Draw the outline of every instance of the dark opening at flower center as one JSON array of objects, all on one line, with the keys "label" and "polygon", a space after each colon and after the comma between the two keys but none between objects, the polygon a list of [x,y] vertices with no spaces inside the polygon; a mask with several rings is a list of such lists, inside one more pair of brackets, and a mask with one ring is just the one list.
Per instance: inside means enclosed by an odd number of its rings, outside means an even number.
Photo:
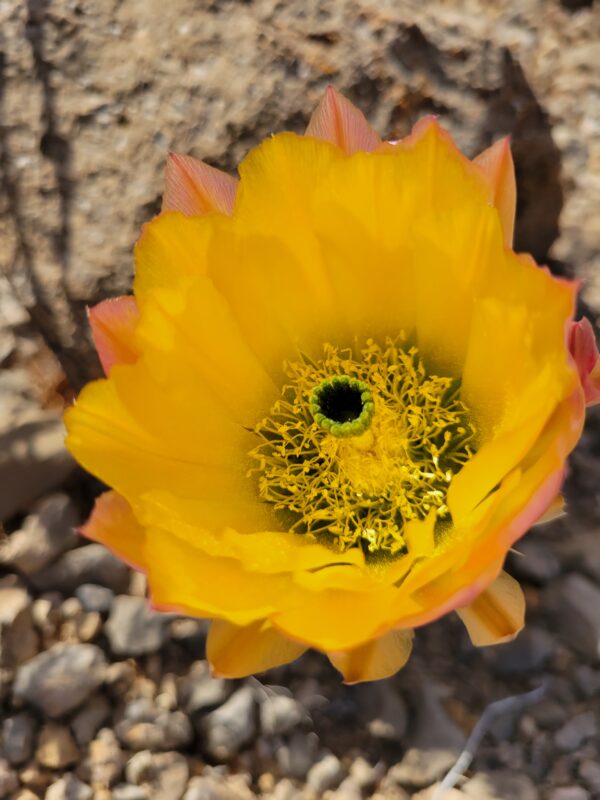
[{"label": "dark opening at flower center", "polygon": [[310,400],[310,409],[314,419],[321,428],[331,434],[339,437],[356,436],[365,432],[370,425],[374,409],[373,397],[368,385],[362,381],[345,375],[337,375],[323,381],[313,390]]}]

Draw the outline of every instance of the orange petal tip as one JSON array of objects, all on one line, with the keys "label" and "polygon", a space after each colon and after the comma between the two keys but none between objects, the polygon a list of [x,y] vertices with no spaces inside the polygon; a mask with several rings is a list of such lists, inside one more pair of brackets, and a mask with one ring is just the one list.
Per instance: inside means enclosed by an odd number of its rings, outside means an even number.
[{"label": "orange petal tip", "polygon": [[88,310],[88,317],[95,346],[104,371],[107,376],[114,364],[127,364],[137,361],[138,353],[133,339],[135,327],[139,319],[139,312],[136,300],[131,296],[123,296],[103,301]]},{"label": "orange petal tip", "polygon": [[214,211],[229,215],[233,213],[237,183],[235,178],[192,157],[170,152],[165,169],[165,190],[162,206],[162,211],[177,211],[189,216],[201,216]]},{"label": "orange petal tip", "polygon": [[376,150],[381,143],[381,139],[368,123],[363,114],[331,85],[327,88],[324,96],[313,113],[306,130],[306,135],[329,142],[338,146],[348,154],[352,154],[359,151],[370,152]]}]

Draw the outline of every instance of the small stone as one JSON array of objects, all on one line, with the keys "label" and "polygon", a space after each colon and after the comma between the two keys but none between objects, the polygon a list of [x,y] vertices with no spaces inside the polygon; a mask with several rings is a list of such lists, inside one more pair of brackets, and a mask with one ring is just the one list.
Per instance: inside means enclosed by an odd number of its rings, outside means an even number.
[{"label": "small stone", "polygon": [[0,562],[10,566],[26,575],[30,575],[42,569],[62,553],[78,544],[79,537],[75,530],[78,520],[77,510],[68,496],[64,494],[56,494],[48,497],[39,504],[35,512],[27,517],[21,529],[11,534],[0,547]]},{"label": "small stone", "polygon": [[29,788],[37,794],[44,794],[48,786],[54,781],[56,776],[48,770],[44,769],[35,763],[32,763],[20,771],[19,776],[21,784]]},{"label": "small stone", "polygon": [[124,695],[134,682],[136,675],[136,669],[134,664],[130,661],[122,661],[109,664],[106,670],[105,679],[106,688],[116,697],[120,697]]},{"label": "small stone", "polygon": [[300,703],[290,697],[278,694],[272,694],[262,700],[260,707],[260,720],[263,733],[268,736],[281,735],[290,731],[305,720],[309,719],[307,712]]},{"label": "small stone", "polygon": [[14,796],[13,800],[39,800],[38,796],[28,789],[23,789]]},{"label": "small stone", "polygon": [[567,711],[565,705],[549,698],[544,698],[529,709],[528,713],[535,721],[540,728],[546,730],[553,730],[561,726],[566,721],[567,715]]},{"label": "small stone", "polygon": [[252,800],[256,797],[244,780],[244,776],[237,775],[227,776],[219,776],[211,774],[205,774],[191,778],[182,800]]},{"label": "small stone", "polygon": [[108,587],[116,593],[126,588],[128,580],[128,567],[105,547],[101,544],[93,543],[65,552],[59,559],[49,566],[31,577],[31,581],[38,591],[45,591],[58,586],[64,594],[73,594],[79,585],[86,583],[94,583]]},{"label": "small stone", "polygon": [[12,580],[12,576],[0,580],[0,669],[13,669],[34,657],[38,651],[38,636],[33,626],[32,605],[31,598],[26,590]]},{"label": "small stone", "polygon": [[392,685],[385,681],[380,681],[362,684],[354,688],[354,696],[359,707],[360,716],[365,722],[371,735],[376,738],[395,741],[399,741],[405,736],[408,718],[406,707],[402,698],[394,689]]},{"label": "small stone", "polygon": [[28,712],[23,712],[14,716],[6,718],[2,724],[2,755],[13,765],[19,765],[29,760],[33,751],[33,743],[35,735],[36,724],[34,719]]},{"label": "small stone", "polygon": [[109,703],[103,695],[98,694],[91,697],[81,709],[77,713],[71,721],[71,728],[80,747],[85,747],[90,743],[103,723],[109,717],[111,710]]},{"label": "small stone", "polygon": [[312,766],[307,775],[307,786],[319,794],[329,789],[332,789],[338,786],[344,776],[344,770],[338,758],[332,754],[328,754],[323,758]]},{"label": "small stone", "polygon": [[519,541],[517,546],[518,552],[510,555],[510,570],[517,578],[531,581],[543,585],[553,580],[559,576],[561,571],[561,561],[545,542],[528,537]]},{"label": "small stone", "polygon": [[[275,786],[272,793],[273,800],[299,800],[303,795],[301,791],[295,785],[292,781],[287,778],[282,778]],[[199,796],[195,798],[189,798],[189,800],[205,800]],[[184,800],[188,800],[188,798],[184,796]]]},{"label": "small stone", "polygon": [[579,653],[585,657],[598,661],[600,657],[600,616],[597,611],[600,606],[600,588],[587,578],[574,572],[566,577],[557,590],[556,609],[559,630],[565,641]]},{"label": "small stone", "polygon": [[126,784],[120,784],[112,788],[112,800],[150,800],[148,793],[145,787]]},{"label": "small stone", "polygon": [[597,734],[597,725],[594,713],[592,711],[579,714],[568,721],[558,730],[554,736],[554,741],[557,747],[564,752],[573,752],[578,749],[586,740],[594,738]]},{"label": "small stone", "polygon": [[551,790],[548,796],[548,800],[591,800],[591,796],[589,792],[582,787],[574,786],[566,786],[560,787]]},{"label": "small stone", "polygon": [[525,627],[515,640],[506,644],[496,646],[490,650],[495,672],[502,677],[524,674],[542,669],[553,653],[556,645],[553,636],[543,629],[530,625]]},{"label": "small stone", "polygon": [[178,686],[178,699],[180,704],[189,715],[197,712],[212,709],[224,703],[228,696],[230,690],[228,682],[224,679],[211,677],[208,665],[205,661],[196,661],[191,667],[188,674],[180,679]]},{"label": "small stone", "polygon": [[75,638],[79,641],[85,643],[90,642],[96,639],[102,630],[102,618],[99,612],[90,612],[82,615],[80,619],[76,623],[74,629]]},{"label": "small stone", "polygon": [[145,785],[149,796],[154,800],[181,800],[184,794],[189,777],[189,768],[186,760],[181,754],[174,752],[155,754],[146,752],[137,753],[128,763],[126,769],[126,775],[129,782]]},{"label": "small stone", "polygon": [[79,758],[79,751],[68,727],[54,723],[47,723],[41,728],[36,753],[36,759],[39,764],[46,768],[55,770],[62,769],[77,762]]},{"label": "small stone", "polygon": [[372,765],[361,756],[360,756],[352,762],[349,772],[350,776],[359,787],[364,790],[372,789],[375,784],[382,778],[385,772],[385,767],[382,761],[375,766]]},{"label": "small stone", "polygon": [[168,750],[186,747],[193,740],[193,729],[187,716],[180,711],[172,712],[158,712],[152,721],[139,721],[123,720],[117,724],[115,730],[120,740],[127,748],[135,751],[146,750]]},{"label": "small stone", "polygon": [[575,681],[578,689],[585,699],[592,699],[600,694],[600,671],[592,669],[589,665],[582,664],[575,667]]},{"label": "small stone", "polygon": [[113,732],[107,728],[100,732],[99,737],[90,743],[87,757],[83,765],[90,783],[95,787],[109,788],[120,779],[125,765],[125,757]]},{"label": "small stone", "polygon": [[582,780],[593,793],[600,794],[600,764],[598,761],[590,759],[585,759],[580,762],[578,771],[579,775]]},{"label": "small stone", "polygon": [[19,782],[17,774],[12,768],[6,759],[0,758],[0,800],[3,800],[16,791],[19,787]]},{"label": "small stone", "polygon": [[115,596],[112,590],[104,586],[90,583],[87,583],[77,587],[75,594],[81,603],[84,610],[88,612],[96,612],[101,614],[105,614],[109,613]]},{"label": "small stone", "polygon": [[335,790],[328,792],[328,800],[362,800],[363,796],[363,793],[359,785],[350,777],[346,777]]},{"label": "small stone", "polygon": [[112,652],[118,656],[137,656],[156,652],[163,646],[167,637],[167,623],[168,617],[152,610],[146,599],[124,595],[120,595],[114,599],[109,617],[104,629],[109,641]]},{"label": "small stone", "polygon": [[528,776],[509,770],[496,770],[484,773],[477,773],[462,786],[462,793],[472,800],[509,800],[538,800],[539,795],[535,785]]},{"label": "small stone", "polygon": [[22,666],[17,671],[13,689],[14,698],[32,704],[49,717],[56,718],[68,713],[80,706],[103,681],[106,668],[106,660],[104,654],[97,646],[89,644],[67,644],[57,643]]},{"label": "small stone", "polygon": [[315,762],[319,746],[318,736],[313,732],[306,734],[297,731],[292,734],[288,743],[277,748],[276,757],[280,772],[287,777],[299,779],[304,779],[308,771]]},{"label": "small stone", "polygon": [[88,785],[79,780],[73,773],[68,773],[51,785],[48,789],[45,796],[45,800],[92,800],[93,796],[93,791]]},{"label": "small stone", "polygon": [[255,707],[255,699],[253,691],[247,685],[236,691],[222,706],[205,716],[201,721],[201,727],[205,737],[205,746],[210,755],[219,760],[224,761],[229,759],[238,753],[240,749],[254,737],[256,732]]}]

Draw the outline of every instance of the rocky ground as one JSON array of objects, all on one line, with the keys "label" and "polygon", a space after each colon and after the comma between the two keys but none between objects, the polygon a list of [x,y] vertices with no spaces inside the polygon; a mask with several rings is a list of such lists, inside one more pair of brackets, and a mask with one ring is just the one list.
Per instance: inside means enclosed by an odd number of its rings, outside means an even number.
[{"label": "rocky ground", "polygon": [[599,17],[592,2],[550,0],[439,2],[347,0],[302,3],[132,0],[82,3],[72,0],[0,0],[0,267],[0,420],[0,705],[0,800],[236,800],[258,796],[278,800],[430,797],[431,786],[448,770],[483,710],[496,699],[544,685],[545,698],[519,713],[506,714],[493,722],[459,791],[447,800],[591,800],[600,796],[600,411],[593,411],[570,469],[568,517],[528,534],[507,566],[526,586],[529,624],[513,644],[481,651],[472,648],[459,621],[449,618],[418,632],[413,660],[394,680],[347,688],[325,659],[313,653],[257,679],[229,683],[211,678],[203,659],[204,623],[147,610],[144,583],[100,545],[83,542],[73,530],[85,519],[100,485],[77,470],[62,447],[61,411],[81,383],[97,372],[85,325],[84,304],[129,288],[131,247],[141,223],[159,208],[162,164],[168,148],[189,151],[229,170],[251,145],[272,130],[301,130],[325,83],[331,81],[362,106],[382,135],[397,137],[422,113],[438,112],[469,154],[503,133],[512,132],[519,182],[517,242],[561,273],[585,277],[584,306],[593,318],[600,313],[599,206],[600,121],[597,110]]}]

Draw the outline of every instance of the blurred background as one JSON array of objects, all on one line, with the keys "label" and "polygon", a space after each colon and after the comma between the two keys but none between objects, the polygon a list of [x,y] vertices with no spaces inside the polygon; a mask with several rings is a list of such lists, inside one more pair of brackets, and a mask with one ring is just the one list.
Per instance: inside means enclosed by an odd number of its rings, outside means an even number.
[{"label": "blurred background", "polygon": [[360,107],[381,136],[399,139],[421,115],[435,113],[470,157],[510,133],[518,178],[516,244],[557,273],[582,280],[581,310],[597,323],[600,306],[600,13],[590,0],[414,0],[0,0],[0,524],[0,800],[68,800],[244,800],[257,796],[286,800],[327,796],[334,800],[426,798],[431,785],[448,769],[483,709],[495,699],[545,683],[547,697],[523,713],[506,715],[491,726],[457,800],[588,800],[600,797],[600,414],[592,409],[568,479],[569,516],[529,534],[508,566],[525,583],[529,625],[513,644],[475,652],[460,625],[448,618],[418,633],[414,659],[391,681],[356,687],[343,686],[334,670],[316,653],[255,680],[228,682],[210,679],[203,657],[205,627],[202,622],[152,613],[146,607],[144,582],[99,545],[85,542],[75,534],[101,487],[75,467],[63,448],[62,411],[85,381],[101,374],[86,324],[86,306],[131,289],[133,246],[142,224],[160,210],[164,160],[169,150],[188,153],[231,172],[247,150],[274,131],[301,131],[329,82]]}]

